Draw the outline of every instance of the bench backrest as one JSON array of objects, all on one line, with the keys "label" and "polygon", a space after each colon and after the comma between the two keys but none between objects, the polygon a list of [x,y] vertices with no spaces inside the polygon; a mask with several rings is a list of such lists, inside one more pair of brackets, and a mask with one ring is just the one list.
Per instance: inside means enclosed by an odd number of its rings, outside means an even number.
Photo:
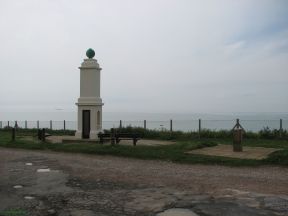
[{"label": "bench backrest", "polygon": [[[115,137],[120,138],[139,138],[140,136],[141,135],[137,134],[132,133],[134,134],[128,133],[115,133]],[[111,137],[111,133],[98,133],[98,137],[100,138],[104,138]]]}]

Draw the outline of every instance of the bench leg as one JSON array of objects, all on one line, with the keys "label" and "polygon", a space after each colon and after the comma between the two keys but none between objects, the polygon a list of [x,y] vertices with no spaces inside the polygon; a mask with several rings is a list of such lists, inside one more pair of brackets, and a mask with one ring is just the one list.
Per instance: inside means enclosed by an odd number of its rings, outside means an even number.
[{"label": "bench leg", "polygon": [[111,139],[111,145],[115,145],[115,138],[113,136]]},{"label": "bench leg", "polygon": [[133,145],[136,146],[137,139],[134,138],[133,141]]}]

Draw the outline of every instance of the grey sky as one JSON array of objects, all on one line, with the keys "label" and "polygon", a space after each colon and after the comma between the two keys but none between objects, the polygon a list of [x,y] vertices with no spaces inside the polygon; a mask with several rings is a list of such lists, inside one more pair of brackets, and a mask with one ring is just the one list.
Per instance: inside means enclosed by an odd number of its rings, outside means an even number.
[{"label": "grey sky", "polygon": [[75,102],[79,96],[79,67],[85,56],[86,49],[90,47],[95,50],[97,59],[102,69],[102,98],[105,104],[104,111],[143,112],[288,112],[288,0],[243,0],[239,1],[187,0],[80,0],[0,0],[0,111],[31,111],[38,110],[52,111],[59,107],[68,110],[76,110]]}]

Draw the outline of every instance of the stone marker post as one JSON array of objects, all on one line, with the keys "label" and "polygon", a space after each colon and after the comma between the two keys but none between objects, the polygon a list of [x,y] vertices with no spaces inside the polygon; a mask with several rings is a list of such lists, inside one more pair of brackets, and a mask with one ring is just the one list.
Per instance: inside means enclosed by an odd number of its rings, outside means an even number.
[{"label": "stone marker post", "polygon": [[233,151],[236,152],[242,152],[243,150],[242,146],[243,134],[244,130],[242,126],[240,125],[239,120],[238,118],[236,121],[236,125],[234,126],[232,130],[233,132]]}]

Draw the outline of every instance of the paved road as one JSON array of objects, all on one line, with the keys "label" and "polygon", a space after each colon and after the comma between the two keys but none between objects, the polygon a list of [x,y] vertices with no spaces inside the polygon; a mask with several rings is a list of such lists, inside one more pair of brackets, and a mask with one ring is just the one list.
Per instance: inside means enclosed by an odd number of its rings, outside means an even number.
[{"label": "paved road", "polygon": [[270,215],[288,215],[288,169],[283,167],[233,167],[198,165],[181,165],[168,162],[139,160],[106,156],[75,154],[35,151],[19,150],[0,148],[0,215],[18,209],[19,213],[27,213],[32,216],[58,215],[63,216],[97,215],[102,216],[125,215],[129,216],[136,215],[155,215],[169,209],[179,208],[192,211],[197,215],[245,216]]}]

